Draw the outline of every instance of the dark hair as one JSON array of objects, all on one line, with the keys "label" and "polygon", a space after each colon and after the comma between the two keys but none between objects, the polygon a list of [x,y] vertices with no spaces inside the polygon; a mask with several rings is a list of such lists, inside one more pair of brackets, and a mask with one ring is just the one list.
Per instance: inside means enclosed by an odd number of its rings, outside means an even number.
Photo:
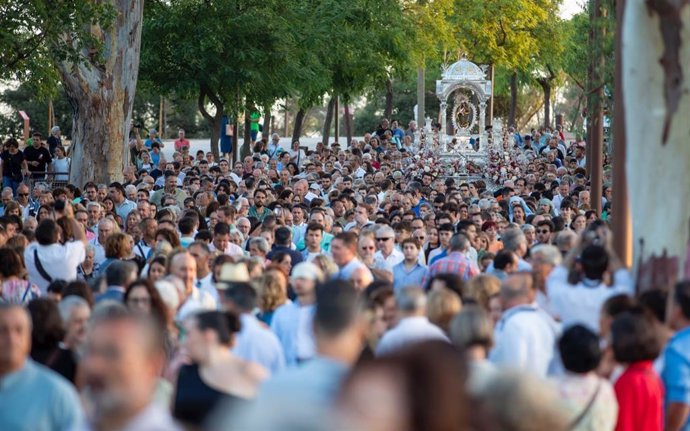
[{"label": "dark hair", "polygon": [[434,281],[439,280],[445,284],[447,288],[455,293],[462,298],[465,287],[465,283],[462,278],[458,275],[453,273],[439,273],[430,278],[428,285],[423,287],[428,291],[431,287]]},{"label": "dark hair", "polygon": [[220,344],[227,345],[231,343],[234,334],[240,331],[241,326],[240,321],[237,315],[231,312],[225,311],[206,311],[198,313],[194,317],[197,322],[198,329],[202,331],[211,330],[217,333]]},{"label": "dark hair", "polygon": [[455,229],[454,226],[450,223],[445,223],[441,225],[436,229],[440,232],[442,231],[451,232],[455,233]]},{"label": "dark hair", "polygon": [[500,270],[505,270],[507,266],[516,262],[516,256],[514,252],[510,250],[503,249],[498,252],[495,256],[494,261],[493,259],[494,264],[494,268]]},{"label": "dark hair", "polygon": [[165,240],[174,248],[180,247],[180,241],[178,236],[176,232],[170,229],[164,228],[159,228],[155,234],[156,240],[159,235],[164,237]]},{"label": "dark hair", "polygon": [[110,182],[109,188],[114,188],[118,190],[123,196],[126,196],[125,189],[123,185],[121,183],[117,182],[112,182],[111,184]]},{"label": "dark hair", "polygon": [[316,307],[314,317],[314,327],[316,332],[328,337],[333,337],[339,335],[353,323],[357,316],[361,306],[358,293],[350,281],[340,280],[336,280],[320,284],[316,287]]},{"label": "dark hair", "polygon": [[162,328],[166,328],[169,317],[169,312],[167,307],[163,301],[158,290],[154,286],[148,279],[138,279],[129,285],[124,293],[123,302],[126,304],[133,289],[142,287],[146,290],[150,297],[151,314],[155,321]]},{"label": "dark hair", "polygon": [[609,258],[608,253],[604,247],[597,245],[589,245],[581,253],[580,259],[585,277],[592,280],[601,280],[609,265]]},{"label": "dark hair", "polygon": [[215,226],[213,231],[213,235],[215,236],[220,235],[229,235],[230,233],[230,228],[229,224],[222,222],[218,222]]},{"label": "dark hair", "polygon": [[82,297],[89,305],[92,309],[95,303],[93,291],[89,285],[85,282],[80,280],[74,280],[76,281],[69,282],[62,291],[63,297],[73,295]]},{"label": "dark hair", "polygon": [[3,262],[0,266],[0,275],[4,278],[15,276],[21,276],[24,271],[23,257],[11,248],[3,247],[0,250],[0,262]]},{"label": "dark hair", "polygon": [[136,274],[137,269],[136,265],[128,261],[114,260],[105,270],[105,275],[107,286],[125,286],[133,273]]},{"label": "dark hair", "polygon": [[226,300],[233,302],[240,312],[249,312],[256,308],[258,301],[258,295],[256,289],[248,282],[231,282],[229,288],[225,290],[224,295]]},{"label": "dark hair", "polygon": [[305,232],[305,236],[308,231],[318,231],[323,233],[324,229],[324,228],[320,223],[314,222],[310,222],[307,226]]},{"label": "dark hair", "polygon": [[586,327],[578,324],[570,327],[564,331],[558,343],[561,359],[566,370],[575,373],[584,374],[597,368],[601,359],[602,353],[599,344],[599,337],[592,331]]},{"label": "dark hair", "polygon": [[46,350],[51,352],[58,347],[59,343],[63,340],[65,333],[58,306],[56,302],[47,298],[39,298],[29,302],[27,307],[32,321],[32,337],[31,357],[39,362],[48,359],[40,357],[46,354]]},{"label": "dark hair", "polygon": [[55,221],[51,219],[43,219],[38,225],[35,231],[36,242],[41,245],[49,245],[54,244],[58,242],[59,231],[59,227]]},{"label": "dark hair", "polygon": [[616,361],[627,364],[648,360],[653,360],[658,357],[662,349],[662,343],[659,331],[651,318],[640,311],[632,312],[628,311],[623,313],[616,318],[611,325],[612,343],[613,350]]},{"label": "dark hair", "polygon": [[278,252],[273,252],[271,256],[271,261],[274,263],[278,263],[282,261],[286,256],[291,256],[289,252],[283,251],[276,251]]},{"label": "dark hair", "polygon": [[687,319],[690,319],[690,280],[685,280],[677,283],[675,287],[673,300],[680,308],[684,317]]},{"label": "dark hair", "polygon": [[67,281],[60,279],[56,280],[54,280],[48,285],[47,290],[48,292],[62,295],[64,290],[67,285]]},{"label": "dark hair", "polygon": [[604,314],[612,318],[615,318],[626,311],[630,311],[636,308],[636,304],[634,298],[626,294],[619,294],[610,297],[604,302],[601,309]]},{"label": "dark hair", "polygon": [[198,224],[198,220],[193,217],[185,216],[179,220],[178,224],[178,228],[183,235],[188,235],[192,233],[194,229]]},{"label": "dark hair", "polygon": [[334,237],[334,241],[336,239],[342,242],[347,248],[355,250],[357,246],[358,238],[356,233],[348,231],[349,232],[342,232],[338,234]]}]

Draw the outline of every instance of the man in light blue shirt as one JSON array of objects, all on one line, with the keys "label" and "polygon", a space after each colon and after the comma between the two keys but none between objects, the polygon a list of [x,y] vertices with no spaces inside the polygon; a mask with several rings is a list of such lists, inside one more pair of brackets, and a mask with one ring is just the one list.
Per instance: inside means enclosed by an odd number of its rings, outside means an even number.
[{"label": "man in light blue shirt", "polygon": [[670,340],[664,352],[664,367],[661,375],[665,389],[666,430],[679,431],[690,431],[690,299],[690,282],[685,281],[677,284],[673,293],[673,300],[670,312],[670,322],[673,328],[677,330],[676,334]]},{"label": "man in light blue shirt", "polygon": [[426,272],[426,267],[419,263],[420,245],[413,238],[408,238],[402,241],[402,247],[404,256],[404,260],[393,267],[393,285],[395,292],[406,286],[418,286],[423,288],[422,281]]},{"label": "man in light blue shirt", "polygon": [[0,416],[0,429],[4,430],[31,431],[70,430],[79,426],[83,421],[83,414],[77,392],[69,382],[56,373],[28,358],[31,347],[31,328],[30,317],[21,306],[1,304],[0,309],[0,405],[2,409]]},{"label": "man in light blue shirt", "polygon": [[313,358],[316,352],[312,325],[315,308],[315,288],[317,280],[322,280],[322,273],[316,265],[308,262],[301,262],[292,269],[291,282],[296,295],[295,301],[282,305],[276,310],[271,323],[271,329],[277,336],[283,348],[285,356],[285,361],[288,366],[293,366]]},{"label": "man in light blue shirt", "polygon": [[232,282],[224,292],[225,299],[223,304],[225,308],[238,314],[241,322],[241,330],[237,336],[235,345],[232,352],[242,359],[260,364],[270,371],[274,375],[285,368],[285,358],[282,346],[276,335],[272,332],[252,314],[258,303],[258,296],[254,287],[249,282]]}]

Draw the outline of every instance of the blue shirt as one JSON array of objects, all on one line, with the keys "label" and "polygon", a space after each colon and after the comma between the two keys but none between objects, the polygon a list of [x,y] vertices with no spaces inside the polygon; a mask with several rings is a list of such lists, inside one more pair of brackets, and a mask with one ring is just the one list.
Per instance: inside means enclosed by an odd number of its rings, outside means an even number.
[{"label": "blue shirt", "polygon": [[[311,356],[299,355],[298,350],[300,341],[312,344],[312,348],[315,349],[313,331],[311,327],[315,310],[315,304],[301,306],[297,301],[284,304],[275,310],[271,323],[271,330],[274,332],[281,344],[284,352],[286,366],[292,366],[297,365],[299,361],[312,358]],[[300,322],[300,313],[306,313],[306,317],[311,322]],[[301,328],[308,328],[308,333],[304,333]],[[301,326],[300,323],[306,323]]]},{"label": "blue shirt", "polygon": [[77,428],[83,421],[83,415],[78,394],[72,385],[60,375],[28,358],[21,369],[0,378],[0,404],[2,412],[0,416],[0,430],[31,431],[71,430]]},{"label": "blue shirt", "polygon": [[422,287],[422,281],[426,272],[426,267],[417,262],[414,267],[408,270],[405,266],[405,262],[403,261],[393,267],[393,285],[395,292],[407,286],[417,286]]},{"label": "blue shirt", "polygon": [[[665,389],[665,403],[667,408],[670,403],[678,403],[690,405],[690,328],[685,328],[674,335],[668,343],[664,353],[664,367],[661,375]],[[684,431],[690,431],[690,419],[680,428]]]},{"label": "blue shirt", "polygon": [[237,337],[235,346],[233,351],[239,358],[260,364],[268,370],[274,375],[280,371],[285,367],[285,360],[282,347],[276,335],[272,332],[254,316],[245,313],[240,315],[241,329]]}]

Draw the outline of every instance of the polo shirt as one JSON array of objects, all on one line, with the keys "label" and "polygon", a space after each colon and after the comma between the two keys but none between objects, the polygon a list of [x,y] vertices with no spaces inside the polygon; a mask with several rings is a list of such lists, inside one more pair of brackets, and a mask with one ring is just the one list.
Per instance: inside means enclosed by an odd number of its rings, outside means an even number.
[{"label": "polo shirt", "polygon": [[426,272],[426,267],[417,263],[412,268],[408,269],[405,266],[405,262],[403,261],[393,267],[393,286],[395,291],[399,290],[407,286],[416,286],[423,287],[422,284],[423,279]]}]

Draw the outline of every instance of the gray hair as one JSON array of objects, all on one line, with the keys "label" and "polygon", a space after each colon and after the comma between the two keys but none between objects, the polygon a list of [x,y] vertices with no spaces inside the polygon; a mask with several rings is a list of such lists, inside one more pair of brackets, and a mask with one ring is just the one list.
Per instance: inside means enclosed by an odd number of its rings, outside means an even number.
[{"label": "gray hair", "polygon": [[522,230],[518,228],[511,228],[503,231],[501,238],[505,249],[512,251],[516,251],[522,243],[526,243],[526,238]]},{"label": "gray hair", "polygon": [[97,208],[102,209],[102,205],[98,202],[92,201],[87,204],[87,209],[90,208],[95,207],[99,207]]},{"label": "gray hair", "polygon": [[249,240],[249,246],[255,245],[258,249],[264,253],[268,253],[269,251],[269,247],[268,243],[266,239],[262,237],[254,237]]},{"label": "gray hair", "polygon": [[476,305],[470,305],[463,308],[453,319],[450,324],[450,337],[454,345],[463,348],[467,348],[475,346],[481,346],[489,350],[493,344],[493,324],[487,313],[483,309]]},{"label": "gray hair", "polygon": [[65,324],[69,320],[73,310],[76,308],[83,307],[89,308],[88,302],[83,298],[79,296],[75,295],[69,295],[64,298],[58,303],[58,307],[62,322]]},{"label": "gray hair", "polygon": [[412,312],[421,311],[425,309],[427,302],[427,298],[424,291],[421,287],[409,286],[398,290],[395,294],[395,299],[399,310],[405,312]]},{"label": "gray hair", "polygon": [[469,239],[466,235],[462,233],[458,233],[452,237],[450,244],[451,251],[466,251],[469,247],[470,243]]},{"label": "gray hair", "polygon": [[531,249],[531,256],[533,257],[540,256],[544,263],[554,266],[560,265],[562,258],[561,254],[558,248],[552,245],[546,244],[539,244]]},{"label": "gray hair", "polygon": [[393,228],[387,225],[383,225],[376,229],[376,234],[383,234],[393,236],[395,235]]}]

